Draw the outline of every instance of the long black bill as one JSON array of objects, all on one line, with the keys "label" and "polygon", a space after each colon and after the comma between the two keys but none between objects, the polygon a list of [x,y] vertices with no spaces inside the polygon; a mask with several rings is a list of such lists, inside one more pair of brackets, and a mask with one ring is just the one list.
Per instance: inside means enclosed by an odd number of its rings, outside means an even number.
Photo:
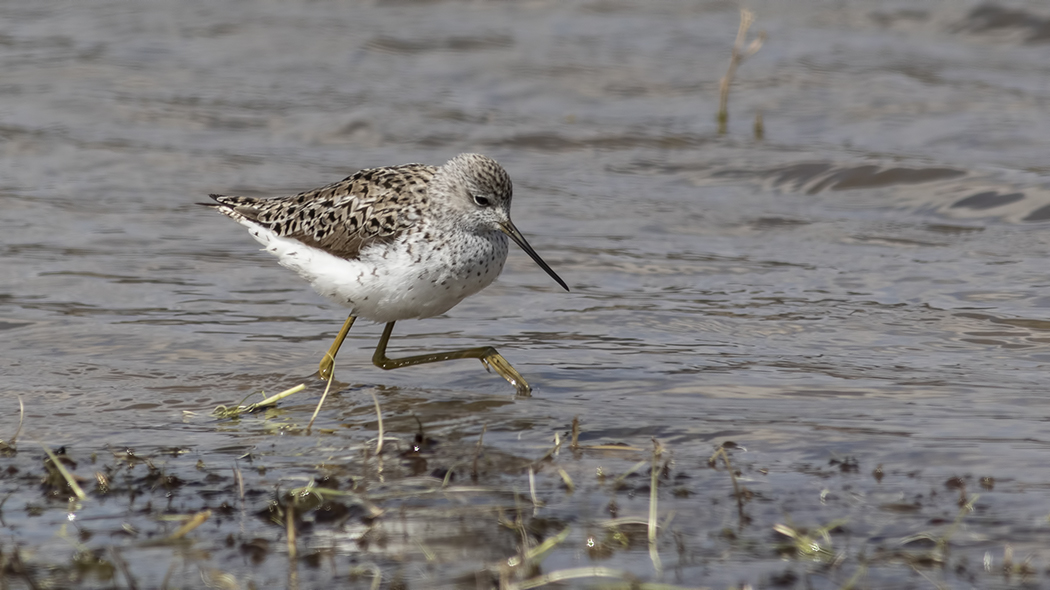
[{"label": "long black bill", "polygon": [[563,288],[567,291],[569,291],[567,284],[547,265],[529,244],[517,228],[516,228],[510,220],[500,224],[500,229],[506,234],[519,246],[549,275]]}]

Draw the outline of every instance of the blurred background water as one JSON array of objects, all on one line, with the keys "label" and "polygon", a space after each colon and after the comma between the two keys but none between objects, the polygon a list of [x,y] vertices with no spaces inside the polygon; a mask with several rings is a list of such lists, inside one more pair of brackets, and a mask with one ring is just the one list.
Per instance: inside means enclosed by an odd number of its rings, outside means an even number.
[{"label": "blurred background water", "polygon": [[[843,504],[870,539],[881,525],[856,514],[892,495],[891,504],[956,476],[994,479],[974,556],[1012,542],[1018,551],[1046,543],[1049,503],[1024,492],[1049,486],[1046,371],[1050,363],[1050,183],[1050,9],[1038,2],[746,2],[769,39],[739,70],[731,92],[728,133],[716,133],[717,90],[741,16],[736,2],[694,0],[463,2],[176,1],[44,3],[13,0],[0,5],[0,397],[3,437],[17,425],[18,395],[26,402],[25,439],[83,449],[182,446],[217,462],[276,442],[266,429],[217,427],[205,414],[261,388],[271,393],[305,381],[310,387],[286,408],[307,416],[324,387],[311,376],[345,316],[263,252],[241,227],[199,205],[209,194],[290,194],[340,179],[363,167],[414,162],[439,164],[464,151],[479,151],[500,160],[515,181],[515,223],[573,290],[565,294],[521,252],[514,251],[499,282],[438,319],[399,323],[392,349],[425,352],[492,343],[534,384],[534,399],[514,400],[507,384],[468,361],[384,373],[369,363],[380,327],[356,326],[338,359],[339,396],[327,403],[319,422],[339,433],[365,428],[373,391],[409,434],[413,415],[449,436],[476,436],[487,425],[486,443],[508,449],[523,439],[540,445],[579,414],[588,439],[646,445],[655,436],[675,452],[679,464],[700,468],[716,442],[731,438],[769,472],[751,486],[798,499],[797,511],[812,510],[828,481],[806,470],[847,456],[861,465],[836,486],[878,486]],[[702,569],[713,587],[751,579],[739,568],[754,555]],[[274,463],[336,441],[298,437],[268,451]],[[28,519],[4,535],[10,543],[48,536],[49,521]],[[696,524],[725,516],[683,502]],[[933,521],[923,512],[902,535]],[[761,113],[765,136],[755,138],[752,121]],[[875,464],[885,465],[887,480],[871,480]]]}]

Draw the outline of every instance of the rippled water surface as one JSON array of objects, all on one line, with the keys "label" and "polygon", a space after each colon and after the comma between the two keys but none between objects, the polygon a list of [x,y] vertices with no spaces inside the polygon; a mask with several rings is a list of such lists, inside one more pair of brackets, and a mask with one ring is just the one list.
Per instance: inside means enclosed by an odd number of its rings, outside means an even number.
[{"label": "rippled water surface", "polygon": [[[583,567],[687,587],[1042,587],[1047,584],[1050,325],[1050,9],[1041,3],[749,1],[767,41],[736,73],[727,134],[717,133],[718,87],[740,19],[736,3],[674,0],[546,2],[177,2],[3,3],[0,15],[0,438],[9,442],[26,407],[17,447],[0,458],[0,560],[7,585],[298,587],[370,585],[377,571],[385,588],[497,587]],[[515,399],[506,383],[469,360],[384,372],[369,363],[381,327],[358,324],[340,352],[333,391],[310,434],[304,428],[325,386],[315,378],[317,363],[346,316],[263,252],[241,227],[197,204],[209,194],[283,195],[336,181],[363,167],[414,162],[437,164],[468,150],[496,157],[515,179],[515,223],[573,290],[565,294],[520,251],[513,251],[499,282],[439,318],[398,323],[391,349],[400,354],[493,344],[534,384],[533,398]],[[298,557],[290,557],[281,494],[311,481],[360,494],[335,517],[312,505],[299,506]],[[269,412],[218,421],[210,412],[261,390],[272,394],[303,382],[308,387]],[[65,487],[51,479],[40,443],[65,452],[89,499],[70,505]],[[609,520],[649,518],[652,439],[662,444],[656,547],[650,552],[645,526]],[[818,527],[830,527],[830,553],[800,554],[778,523],[821,539]],[[507,566],[509,558],[552,538],[556,547],[527,569]],[[212,517],[180,541],[164,541],[191,514],[209,509]],[[583,449],[546,453],[569,429],[579,416]],[[377,458],[374,394],[383,411],[388,448]],[[713,452],[727,440],[740,491]],[[589,576],[565,584],[600,584]]]}]

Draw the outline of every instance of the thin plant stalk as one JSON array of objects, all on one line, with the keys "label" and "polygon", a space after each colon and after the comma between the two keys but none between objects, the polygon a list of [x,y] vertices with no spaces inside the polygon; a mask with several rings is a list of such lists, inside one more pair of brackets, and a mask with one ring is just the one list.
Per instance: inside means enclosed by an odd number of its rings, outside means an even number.
[{"label": "thin plant stalk", "polygon": [[67,484],[81,502],[87,498],[85,493],[75,480],[73,476],[65,467],[55,454],[45,445],[41,445],[44,449],[46,453]]},{"label": "thin plant stalk", "polygon": [[535,511],[537,509],[544,504],[538,499],[536,494],[535,479],[535,473],[534,468],[530,466],[528,471],[529,479],[530,497]]},{"label": "thin plant stalk", "polygon": [[568,472],[563,468],[558,468],[558,472],[567,488],[567,492],[571,494],[575,488],[574,482]]},{"label": "thin plant stalk", "polygon": [[307,426],[307,434],[309,434],[313,424],[330,390],[334,377],[334,369],[330,372],[326,387],[310,420]]},{"label": "thin plant stalk", "polygon": [[377,397],[373,391],[370,392],[373,398],[376,410],[378,425],[378,439],[375,453],[378,455],[382,454],[384,435],[384,428],[380,405]]},{"label": "thin plant stalk", "polygon": [[729,91],[738,66],[745,60],[755,54],[762,46],[766,37],[765,31],[759,32],[756,38],[752,40],[750,44],[745,47],[746,35],[754,20],[754,12],[747,9],[741,9],[741,18],[736,38],[732,48],[729,66],[725,75],[720,79],[720,100],[718,116],[718,134],[727,134]]},{"label": "thin plant stalk", "polygon": [[472,464],[472,480],[476,483],[478,479],[478,463],[482,448],[483,438],[487,430],[487,424],[484,424],[478,440]]},{"label": "thin plant stalk", "polygon": [[287,543],[289,558],[290,562],[294,563],[297,556],[296,537],[296,533],[294,521],[294,506],[290,501],[285,507]]},{"label": "thin plant stalk", "polygon": [[212,510],[205,510],[195,514],[191,518],[168,537],[168,540],[175,540],[180,539],[193,530],[205,522],[212,514]]},{"label": "thin plant stalk", "polygon": [[658,577],[662,575],[662,562],[659,556],[656,540],[657,535],[658,499],[658,484],[660,469],[660,459],[662,452],[662,447],[654,437],[653,442],[654,446],[651,467],[650,498],[648,521],[648,536],[649,554],[655,570]]},{"label": "thin plant stalk", "polygon": [[723,446],[720,446],[709,459],[709,464],[713,466],[717,463],[718,457],[721,457],[731,478],[734,491],[734,495],[737,501],[739,517],[743,520],[744,516],[744,495],[739,484],[734,470],[731,464],[728,454]]},{"label": "thin plant stalk", "polygon": [[[16,444],[17,439],[21,432],[23,427],[25,413],[24,406],[24,402],[21,396],[18,396],[18,398],[20,409],[18,426],[15,433],[11,438],[9,442],[5,445],[7,448],[14,449]],[[4,445],[2,441],[0,441],[0,445]]]}]

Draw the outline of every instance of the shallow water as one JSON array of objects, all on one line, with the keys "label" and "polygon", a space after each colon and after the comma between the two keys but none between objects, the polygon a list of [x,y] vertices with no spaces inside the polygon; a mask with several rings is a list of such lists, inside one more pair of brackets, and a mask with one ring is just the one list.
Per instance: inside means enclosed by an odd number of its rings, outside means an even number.
[{"label": "shallow water", "polygon": [[[121,552],[138,584],[157,587],[175,562],[175,585],[199,585],[200,571],[228,571],[242,587],[331,583],[366,561],[379,565],[386,585],[487,587],[493,566],[516,552],[522,537],[488,516],[471,523],[472,506],[514,511],[529,488],[525,471],[579,415],[585,445],[624,443],[642,450],[566,452],[536,468],[543,509],[527,511],[536,543],[569,526],[570,535],[533,575],[592,565],[626,569],[641,579],[693,586],[840,587],[859,571],[875,587],[1045,585],[1045,557],[1033,556],[1029,575],[1016,568],[1048,541],[1046,372],[1050,362],[1050,233],[1049,11],[1039,4],[753,2],[767,44],[741,67],[731,92],[729,133],[716,133],[717,93],[739,17],[735,3],[667,1],[308,3],[178,2],[60,4],[9,2],[0,7],[0,208],[1,438],[17,428],[19,395],[26,402],[25,428],[0,484],[4,530],[0,543],[11,584],[67,574],[71,544],[60,534],[69,506],[36,486],[43,456],[35,443],[64,448],[89,480],[95,463],[142,478],[145,468],[121,458],[128,447],[188,484],[170,489],[127,476],[151,501],[90,499],[74,513],[98,534],[79,543],[109,560]],[[566,295],[521,252],[514,251],[499,282],[440,318],[398,324],[391,348],[412,353],[493,344],[534,384],[534,398],[514,399],[507,384],[468,360],[384,373],[369,362],[380,327],[355,326],[337,361],[338,393],[326,402],[312,435],[302,430],[324,388],[312,373],[345,316],[262,252],[241,227],[196,204],[210,193],[280,195],[338,180],[363,167],[416,161],[438,164],[465,150],[498,158],[515,180],[515,223],[573,290]],[[245,514],[263,510],[269,495],[321,476],[367,479],[389,515],[367,524],[387,531],[383,546],[362,544],[353,525],[314,526],[301,542],[322,557],[290,575],[283,530],[250,518],[213,519],[190,547],[137,548],[138,542],[172,532],[156,513],[190,513],[235,497],[231,468],[252,464]],[[660,516],[676,514],[658,538],[664,573],[656,573],[644,540],[587,550],[611,513],[647,517],[649,476],[622,488],[594,475],[598,467],[618,475],[648,456],[654,436],[671,456]],[[470,463],[484,427],[486,494],[399,503],[381,486],[456,471]],[[837,564],[783,555],[774,523],[820,526],[836,521]],[[391,456],[383,467],[361,449],[377,430],[371,393],[377,394],[400,453],[421,426],[440,444],[416,457]],[[273,393],[304,382],[310,387],[269,413],[221,422],[208,413],[260,390]],[[946,568],[923,563],[909,536],[946,530],[964,503],[981,494],[956,530]],[[739,515],[728,475],[706,460],[726,440],[753,496]],[[104,574],[89,570],[79,584],[110,586]],[[554,468],[566,469],[579,488],[568,494]],[[10,565],[17,546],[31,572]],[[751,132],[756,113],[763,117],[764,138]],[[1016,566],[1002,575],[1007,545]],[[113,537],[126,521],[138,532]]]}]

